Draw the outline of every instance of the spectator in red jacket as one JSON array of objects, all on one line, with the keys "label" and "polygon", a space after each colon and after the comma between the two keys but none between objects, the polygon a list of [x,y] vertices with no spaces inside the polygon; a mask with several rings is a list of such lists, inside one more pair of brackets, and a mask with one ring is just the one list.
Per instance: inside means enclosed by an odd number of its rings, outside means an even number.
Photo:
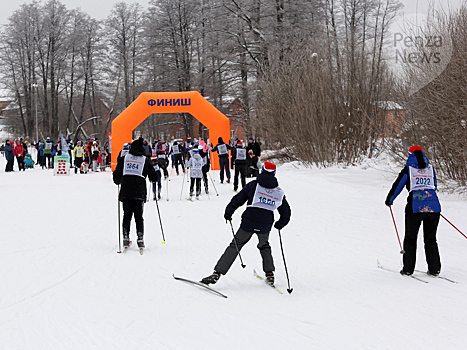
[{"label": "spectator in red jacket", "polygon": [[22,144],[20,140],[16,140],[16,144],[13,151],[15,157],[16,157],[18,165],[19,170],[21,171],[21,170],[25,171],[24,156],[24,149]]}]

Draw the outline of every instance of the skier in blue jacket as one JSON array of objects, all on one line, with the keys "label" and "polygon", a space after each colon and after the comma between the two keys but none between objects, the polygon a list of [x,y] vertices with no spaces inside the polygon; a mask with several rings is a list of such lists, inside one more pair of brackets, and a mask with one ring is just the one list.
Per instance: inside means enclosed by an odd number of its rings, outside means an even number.
[{"label": "skier in blue jacket", "polygon": [[418,146],[413,146],[409,149],[409,153],[406,165],[399,174],[387,196],[385,203],[387,206],[391,206],[397,197],[405,187],[409,193],[405,210],[405,234],[403,246],[403,267],[400,273],[404,275],[412,275],[415,268],[418,231],[423,221],[423,226],[425,250],[425,254],[428,267],[428,274],[435,276],[439,275],[441,268],[440,258],[436,236],[440,217],[441,207],[436,193],[437,187],[436,175],[433,167],[424,153],[422,147]]}]

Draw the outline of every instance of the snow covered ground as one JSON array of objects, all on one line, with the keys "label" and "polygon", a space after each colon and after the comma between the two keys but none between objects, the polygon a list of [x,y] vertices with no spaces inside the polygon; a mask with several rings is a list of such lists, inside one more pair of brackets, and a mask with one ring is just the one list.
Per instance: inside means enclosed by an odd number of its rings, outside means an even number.
[{"label": "snow covered ground", "polygon": [[[183,182],[183,199],[179,200],[184,176],[171,175],[168,190],[159,204],[166,241],[163,245],[155,201],[145,204],[146,251],[142,257],[134,246],[125,254],[118,254],[118,229],[117,188],[113,183],[110,172],[54,178],[52,170],[31,169],[24,172],[4,173],[5,161],[0,156],[1,226],[2,249],[0,255],[0,349],[346,349],[465,349],[467,338],[464,328],[467,323],[467,240],[443,220],[440,224],[438,238],[443,267],[442,274],[459,282],[455,284],[421,275],[427,284],[376,268],[378,260],[387,267],[398,271],[400,267],[400,251],[389,211],[383,201],[397,173],[368,166],[346,168],[310,169],[292,163],[279,167],[277,175],[292,208],[292,221],[281,233],[293,293],[289,295],[277,230],[270,234],[276,266],[276,286],[285,293],[280,295],[252,275],[252,270],[261,271],[261,261],[255,238],[241,251],[245,270],[237,260],[230,271],[213,287],[229,296],[225,299],[198,288],[173,279],[172,274],[197,280],[211,273],[214,265],[232,238],[232,232],[223,218],[223,210],[233,194],[231,184],[219,184],[217,171],[212,174],[219,197],[210,183],[211,196],[202,195],[200,202],[187,202],[188,182]],[[467,230],[467,203],[463,197],[441,194],[443,213],[462,230]],[[405,192],[393,207],[399,230],[403,235]],[[422,240],[420,236],[417,269],[426,270]],[[234,214],[234,228],[238,227],[242,210]],[[131,237],[135,240],[134,225]]]}]

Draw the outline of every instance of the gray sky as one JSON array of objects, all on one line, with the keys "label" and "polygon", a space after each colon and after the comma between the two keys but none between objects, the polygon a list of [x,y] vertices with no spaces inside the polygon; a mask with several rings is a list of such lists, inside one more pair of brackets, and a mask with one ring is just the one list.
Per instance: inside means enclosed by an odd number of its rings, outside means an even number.
[{"label": "gray sky", "polygon": [[[62,3],[66,5],[68,9],[74,9],[79,7],[82,11],[99,20],[107,17],[111,9],[115,3],[119,2],[119,0],[61,0]],[[462,0],[402,0],[401,2],[406,6],[404,11],[406,14],[415,13],[426,13],[429,2],[434,1],[436,5],[440,5],[447,9],[450,5],[454,8],[460,7],[458,5],[464,1]],[[0,11],[0,24],[6,24],[8,18],[14,11],[20,9],[20,4],[29,3],[32,1],[14,1],[2,0],[2,11]],[[138,3],[144,7],[147,7],[148,0],[141,0],[139,1],[135,0],[128,3]]]}]

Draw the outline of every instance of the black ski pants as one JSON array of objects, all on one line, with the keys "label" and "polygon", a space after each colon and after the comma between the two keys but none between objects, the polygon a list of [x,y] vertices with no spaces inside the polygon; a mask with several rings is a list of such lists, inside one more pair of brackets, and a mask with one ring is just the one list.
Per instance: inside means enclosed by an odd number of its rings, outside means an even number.
[{"label": "black ski pants", "polygon": [[[248,232],[241,228],[239,228],[232,241],[223,254],[220,258],[215,267],[214,270],[224,275],[226,274],[235,260],[238,254],[237,249],[235,242],[237,243],[238,248],[239,252],[245,244],[251,239],[253,233]],[[257,247],[259,250],[262,258],[263,264],[263,272],[273,272],[275,269],[270,245],[268,241],[269,237],[269,233],[264,234],[257,234],[259,241]]]},{"label": "black ski pants", "polygon": [[403,256],[403,270],[410,273],[414,272],[416,261],[417,240],[418,232],[422,222],[423,222],[423,226],[424,244],[426,260],[428,266],[428,270],[433,273],[439,273],[441,269],[441,264],[436,235],[440,217],[440,213],[417,213],[413,214],[405,214],[405,236],[403,246],[405,252]]},{"label": "black ski pants", "polygon": [[122,201],[123,205],[123,235],[129,235],[130,231],[130,226],[132,217],[134,214],[136,224],[136,228],[138,237],[143,236],[144,234],[144,222],[143,215],[144,201],[128,199],[125,199]]},{"label": "black ski pants", "polygon": [[190,178],[190,196],[194,195],[193,194],[194,188],[196,183],[196,196],[199,196],[201,192],[201,178],[192,178],[194,177]]},{"label": "black ski pants", "polygon": [[185,168],[184,164],[181,153],[180,155],[174,155],[174,157],[173,164],[175,165],[177,176],[179,173],[179,165],[181,165],[182,171],[185,172]]},{"label": "black ski pants", "polygon": [[226,175],[228,181],[230,181],[230,175],[229,162],[229,158],[227,157],[220,158],[222,157],[219,158],[220,170],[220,181],[223,182],[224,180],[224,170]]},{"label": "black ski pants", "polygon": [[234,190],[236,191],[238,188],[239,182],[238,180],[239,174],[241,179],[242,188],[245,187],[246,183],[246,175],[248,166],[245,162],[244,164],[235,164],[234,184]]},{"label": "black ski pants", "polygon": [[206,192],[207,190],[208,192],[208,181],[207,174],[209,171],[210,166],[207,164],[202,167],[202,169],[203,179]]}]

